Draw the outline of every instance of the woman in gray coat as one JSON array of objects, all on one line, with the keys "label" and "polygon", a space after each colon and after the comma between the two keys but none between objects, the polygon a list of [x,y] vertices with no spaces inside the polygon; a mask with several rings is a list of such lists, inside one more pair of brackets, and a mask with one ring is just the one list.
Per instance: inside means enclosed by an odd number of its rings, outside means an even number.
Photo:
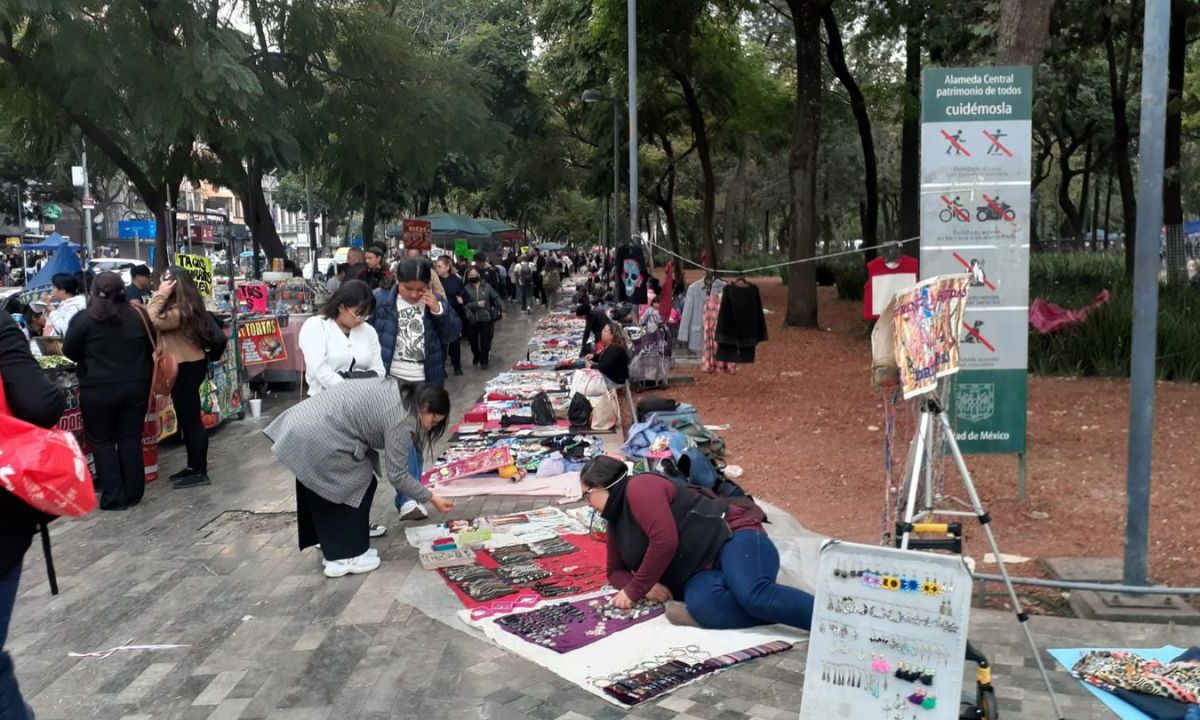
[{"label": "woman in gray coat", "polygon": [[436,386],[399,384],[389,378],[367,378],[340,383],[286,411],[263,432],[273,441],[272,450],[278,460],[296,474],[299,544],[300,549],[319,544],[324,555],[324,575],[332,577],[369,572],[379,566],[378,554],[368,547],[369,516],[376,485],[374,466],[380,459],[385,476],[397,491],[420,502],[429,502],[441,513],[454,508],[454,503],[430,492],[407,470],[409,451],[428,452],[445,431],[451,402],[445,390]]}]

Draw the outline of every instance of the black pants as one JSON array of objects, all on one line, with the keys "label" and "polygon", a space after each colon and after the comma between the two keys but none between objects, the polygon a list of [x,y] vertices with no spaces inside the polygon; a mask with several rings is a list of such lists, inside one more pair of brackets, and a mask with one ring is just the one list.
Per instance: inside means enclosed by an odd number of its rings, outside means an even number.
[{"label": "black pants", "polygon": [[460,339],[457,339],[447,345],[447,354],[453,368],[456,372],[461,372],[462,368]]},{"label": "black pants", "polygon": [[362,555],[369,548],[369,518],[374,495],[378,482],[373,479],[358,507],[331,502],[308,489],[297,478],[296,482],[299,546],[301,550],[319,543],[325,560],[344,560]]},{"label": "black pants", "polygon": [[207,474],[208,435],[202,421],[199,389],[206,377],[208,364],[205,360],[178,363],[178,375],[171,394],[181,434],[187,450],[187,467],[198,473]]},{"label": "black pants", "polygon": [[467,333],[474,359],[481,365],[489,364],[489,358],[494,332],[494,321],[472,323],[467,329]]},{"label": "black pants", "polygon": [[80,407],[85,433],[92,446],[96,469],[96,483],[101,494],[99,504],[104,509],[121,508],[138,502],[143,498],[145,483],[142,440],[145,417],[148,407],[149,385],[147,381],[84,387],[80,388]]}]

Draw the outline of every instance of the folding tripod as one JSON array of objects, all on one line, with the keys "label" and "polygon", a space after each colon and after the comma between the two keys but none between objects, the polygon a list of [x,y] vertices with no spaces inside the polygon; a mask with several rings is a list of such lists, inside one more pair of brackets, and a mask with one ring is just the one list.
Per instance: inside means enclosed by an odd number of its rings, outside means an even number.
[{"label": "folding tripod", "polygon": [[[1020,625],[1023,630],[1048,692],[1055,717],[1060,720],[1064,717],[1041,657],[1039,649],[1028,624],[1028,615],[1024,612],[1008,573],[990,524],[991,518],[982,505],[944,409],[935,397],[929,396],[921,401],[919,426],[911,448],[911,462],[905,481],[907,488],[907,499],[903,519],[897,522],[896,532],[900,537],[899,548],[909,549],[911,535],[922,521],[929,522],[936,516],[977,517],[985,532]],[[932,466],[934,422],[939,422],[944,433],[944,441],[950,450],[971,503],[973,511],[935,509]],[[924,485],[924,501],[922,510],[916,511],[917,497]]]}]

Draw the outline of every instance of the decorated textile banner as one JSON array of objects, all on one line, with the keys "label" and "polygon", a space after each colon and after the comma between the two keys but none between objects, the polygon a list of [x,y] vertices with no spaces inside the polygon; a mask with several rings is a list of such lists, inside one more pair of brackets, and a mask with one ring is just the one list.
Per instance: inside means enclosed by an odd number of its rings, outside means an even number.
[{"label": "decorated textile banner", "polygon": [[238,327],[238,343],[242,356],[242,361],[244,365],[262,364],[282,361],[288,359],[278,319],[274,317],[248,321]]},{"label": "decorated textile banner", "polygon": [[896,294],[894,302],[895,353],[905,400],[936,389],[938,378],[959,372],[959,339],[971,275],[964,274],[933,277],[920,283],[909,290]]},{"label": "decorated textile banner", "polygon": [[176,259],[177,264],[188,271],[202,296],[211,298],[213,290],[213,268],[211,259],[202,255],[186,254],[177,254]]},{"label": "decorated textile banner", "polygon": [[245,303],[250,314],[265,314],[268,309],[268,287],[266,283],[256,282],[241,283],[236,288],[238,303]]}]

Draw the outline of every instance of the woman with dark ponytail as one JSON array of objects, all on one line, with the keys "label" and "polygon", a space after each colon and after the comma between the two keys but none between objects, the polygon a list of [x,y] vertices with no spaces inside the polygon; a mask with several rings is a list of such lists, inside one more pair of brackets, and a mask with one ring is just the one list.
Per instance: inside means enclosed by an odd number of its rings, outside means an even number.
[{"label": "woman with dark ponytail", "polygon": [[153,372],[152,348],[155,341],[149,318],[128,303],[122,278],[114,272],[103,272],[92,282],[88,306],[72,318],[63,345],[64,354],[77,363],[80,389],[80,408],[85,432],[93,448],[97,482],[101,495],[99,503],[101,510],[122,510],[139,502],[143,497],[145,481],[142,448],[142,436]]}]

